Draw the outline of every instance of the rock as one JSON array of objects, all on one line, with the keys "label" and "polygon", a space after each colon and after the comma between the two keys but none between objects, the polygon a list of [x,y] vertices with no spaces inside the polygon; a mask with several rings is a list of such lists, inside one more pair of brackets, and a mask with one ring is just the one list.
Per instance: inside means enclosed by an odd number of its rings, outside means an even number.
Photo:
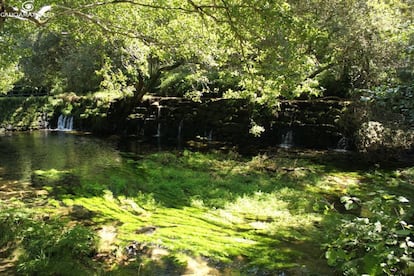
[{"label": "rock", "polygon": [[134,241],[133,242],[126,246],[125,249],[126,252],[128,256],[134,256],[138,255],[138,254],[140,250],[140,244],[138,242]]},{"label": "rock", "polygon": [[94,212],[89,210],[83,206],[81,205],[74,205],[71,207],[70,214],[74,219],[81,220],[91,219],[94,215],[95,214]]},{"label": "rock", "polygon": [[145,226],[140,228],[135,231],[136,234],[151,234],[155,232],[157,228],[158,227],[152,226]]}]

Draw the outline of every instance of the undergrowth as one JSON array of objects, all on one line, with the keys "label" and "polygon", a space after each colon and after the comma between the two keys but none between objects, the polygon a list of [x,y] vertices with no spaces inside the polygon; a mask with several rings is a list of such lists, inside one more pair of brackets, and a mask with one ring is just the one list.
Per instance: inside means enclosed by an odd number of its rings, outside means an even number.
[{"label": "undergrowth", "polygon": [[69,223],[67,220],[63,220],[56,218],[45,221],[40,219],[39,216],[32,211],[20,208],[18,209],[9,209],[3,210],[0,216],[0,225],[1,247],[8,250],[1,250],[4,258],[15,252],[17,259],[14,273],[21,275],[81,275],[90,274],[93,268],[99,268],[92,261],[91,257],[96,253],[96,244],[97,246],[96,234],[90,229],[82,225]]}]

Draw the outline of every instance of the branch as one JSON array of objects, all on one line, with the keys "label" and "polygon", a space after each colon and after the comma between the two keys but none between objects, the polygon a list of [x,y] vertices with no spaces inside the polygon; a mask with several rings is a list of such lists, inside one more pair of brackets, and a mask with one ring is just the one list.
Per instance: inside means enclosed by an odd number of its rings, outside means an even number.
[{"label": "branch", "polygon": [[145,43],[148,45],[151,44],[157,44],[157,40],[153,38],[145,35],[136,33],[137,32],[126,31],[121,27],[114,25],[110,27],[101,21],[101,19],[95,16],[70,8],[62,6],[57,6],[57,8],[64,10],[64,12],[57,14],[60,15],[71,14],[79,16],[79,17],[84,19],[93,23],[103,30],[104,32],[126,36],[131,38],[135,38],[140,39]]},{"label": "branch", "polygon": [[229,12],[229,7],[225,0],[221,0],[225,8],[225,13],[227,18],[227,22],[238,40],[240,44],[241,54],[243,58],[247,58],[246,57],[244,49],[244,41],[246,41],[246,38],[241,34],[239,30],[233,22],[233,18],[230,11]]},{"label": "branch", "polygon": [[[196,13],[201,12],[206,9],[219,9],[226,10],[228,7],[225,5],[221,5],[213,4],[209,5],[205,4],[201,5],[196,4],[193,0],[187,0],[187,2],[195,9],[191,9],[180,6],[176,7],[172,6],[160,5],[149,4],[137,2],[132,0],[113,0],[111,1],[105,1],[97,2],[79,7],[79,9],[87,9],[96,7],[101,6],[115,4],[120,4],[124,3],[143,7],[152,9],[156,9],[173,10],[186,12],[191,13]],[[233,6],[235,8],[246,8],[251,9],[255,11],[263,11],[266,9],[244,4],[238,4]]]},{"label": "branch", "polygon": [[330,63],[324,66],[320,67],[310,74],[306,79],[311,79],[315,77],[324,71],[329,69],[335,66],[336,64],[334,63]]},{"label": "branch", "polygon": [[176,7],[166,6],[156,5],[141,3],[130,0],[114,0],[112,1],[108,1],[98,2],[86,5],[79,7],[79,9],[86,9],[95,8],[95,7],[108,5],[115,4],[120,4],[124,3],[143,7],[147,8],[156,9],[173,10],[187,12],[195,12],[194,10],[188,9],[181,7]]},{"label": "branch", "polygon": [[179,60],[174,63],[169,65],[162,66],[157,70],[161,72],[166,71],[170,71],[175,69],[184,64],[184,60]]},{"label": "branch", "polygon": [[[211,18],[216,22],[218,22],[222,23],[222,22],[218,20],[215,16],[205,10],[207,8],[212,8],[208,6],[201,6],[197,5],[191,0],[187,0],[188,3],[194,8],[194,12],[196,12],[200,14],[202,18],[205,15]],[[217,8],[219,8],[218,6]]]}]

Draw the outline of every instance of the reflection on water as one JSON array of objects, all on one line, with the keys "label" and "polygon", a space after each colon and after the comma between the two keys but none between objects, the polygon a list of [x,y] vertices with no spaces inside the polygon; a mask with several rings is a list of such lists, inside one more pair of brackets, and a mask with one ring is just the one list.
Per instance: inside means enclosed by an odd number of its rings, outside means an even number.
[{"label": "reflection on water", "polygon": [[61,132],[57,132],[39,131],[30,133],[14,133],[0,136],[0,192],[15,190],[25,187],[29,187],[32,173],[37,170],[49,170],[68,171],[75,172],[79,175],[98,177],[106,168],[115,168],[121,166],[122,160],[119,152],[109,143],[99,139],[87,136],[83,136]]},{"label": "reflection on water", "polygon": [[[132,160],[144,154],[160,150],[159,145],[141,142],[135,139],[119,140],[116,136],[106,140],[79,133],[52,131],[11,133],[0,135],[0,199],[7,199],[14,196],[27,198],[39,192],[42,187],[47,186],[54,196],[69,194],[81,196],[97,195],[108,189],[115,194],[131,195],[137,192],[144,185],[145,171]],[[178,148],[170,145],[163,145],[163,150],[173,150]],[[134,153],[124,159],[121,151]]]}]

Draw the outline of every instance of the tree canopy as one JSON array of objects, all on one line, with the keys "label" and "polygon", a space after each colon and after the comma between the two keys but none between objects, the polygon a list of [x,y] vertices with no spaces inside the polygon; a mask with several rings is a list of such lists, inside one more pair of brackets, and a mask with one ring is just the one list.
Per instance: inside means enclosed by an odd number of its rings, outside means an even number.
[{"label": "tree canopy", "polygon": [[412,69],[414,40],[413,3],[409,0],[396,1],[352,0],[343,1],[251,0],[160,0],[64,1],[40,0],[23,2],[1,0],[0,5],[1,84],[0,90],[5,92],[17,84],[46,89],[53,92],[71,91],[79,93],[101,89],[120,90],[139,99],[146,93],[156,92],[161,94],[184,93],[195,95],[211,92],[226,96],[246,97],[260,102],[273,103],[280,97],[290,98],[302,95],[344,95],[350,88],[367,88],[404,82],[412,84]]}]

